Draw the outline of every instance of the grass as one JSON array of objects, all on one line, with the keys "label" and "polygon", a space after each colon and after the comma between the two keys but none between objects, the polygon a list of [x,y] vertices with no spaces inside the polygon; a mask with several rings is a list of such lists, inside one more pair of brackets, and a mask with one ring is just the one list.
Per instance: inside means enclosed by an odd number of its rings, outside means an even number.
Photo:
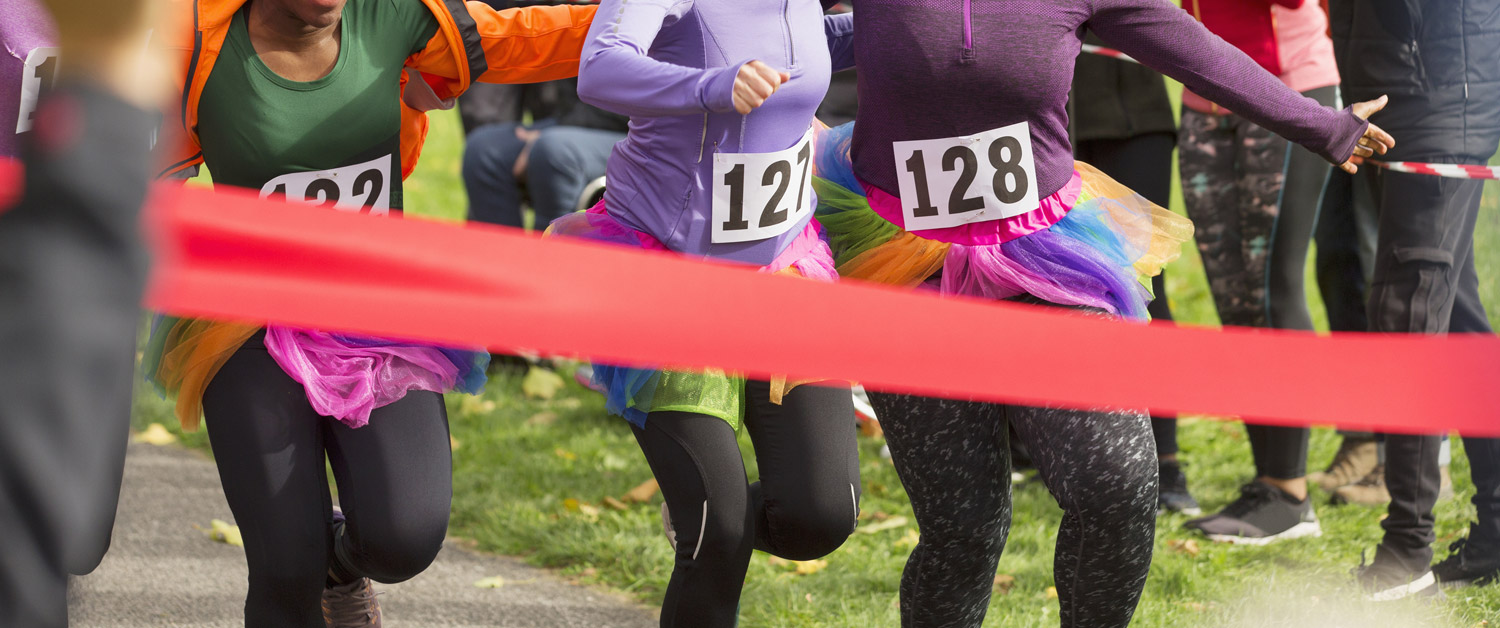
[{"label": "grass", "polygon": [[[671,555],[658,526],[659,499],[618,510],[601,505],[651,477],[624,422],[605,415],[600,397],[570,382],[550,401],[522,396],[519,373],[500,373],[482,397],[448,399],[456,444],[452,534],[473,539],[483,550],[526,557],[530,562],[557,569],[566,577],[627,592],[647,604],[659,604],[670,572]],[[1258,548],[1213,546],[1181,531],[1181,516],[1164,516],[1159,520],[1155,559],[1135,624],[1147,628],[1201,626],[1434,626],[1465,628],[1500,624],[1500,585],[1454,592],[1441,604],[1398,603],[1373,607],[1357,603],[1347,572],[1379,540],[1382,509],[1325,506],[1328,497],[1313,489],[1325,536]],[[879,458],[879,438],[860,438],[864,531],[882,523],[890,528],[855,535],[817,571],[805,576],[758,553],[751,564],[742,601],[742,627],[857,627],[898,625],[897,591],[901,569],[917,531],[905,493],[889,461]],[[1050,596],[1052,548],[1060,512],[1042,485],[1034,481],[1016,486],[1013,528],[999,572],[1015,578],[1011,587],[992,598],[988,626],[1056,626],[1059,606]],[[1191,418],[1183,420],[1180,437],[1194,492],[1208,509],[1231,501],[1253,468],[1242,428],[1232,422]],[[458,173],[461,131],[452,113],[436,116],[425,156],[407,185],[408,213],[453,221],[463,216],[465,200]],[[1171,266],[1169,291],[1174,312],[1184,324],[1217,325],[1197,254],[1187,246],[1182,260]],[[1500,294],[1500,186],[1489,186],[1477,238],[1483,295],[1496,323]],[[1474,516],[1466,458],[1457,446],[1452,470],[1458,495],[1437,507],[1439,556]],[[151,394],[137,395],[136,424],[171,423],[169,405]],[[1333,455],[1338,439],[1329,429],[1317,429],[1312,439],[1310,466],[1319,467]],[[756,475],[751,446],[742,442],[750,476]],[[1309,279],[1313,310],[1321,326],[1321,304]],[[200,433],[185,436],[190,447],[206,444]]]}]

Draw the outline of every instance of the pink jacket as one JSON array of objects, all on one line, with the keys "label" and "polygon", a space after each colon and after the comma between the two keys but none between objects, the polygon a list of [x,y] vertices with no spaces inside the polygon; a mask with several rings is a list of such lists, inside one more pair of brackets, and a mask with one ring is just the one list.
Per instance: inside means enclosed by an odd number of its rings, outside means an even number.
[{"label": "pink jacket", "polygon": [[[1293,90],[1300,92],[1339,84],[1340,79],[1335,63],[1332,42],[1327,33],[1329,18],[1318,2],[1311,0],[1182,0],[1182,6],[1210,30],[1241,50]],[[1199,112],[1222,114],[1228,111],[1185,89],[1182,104]]]}]

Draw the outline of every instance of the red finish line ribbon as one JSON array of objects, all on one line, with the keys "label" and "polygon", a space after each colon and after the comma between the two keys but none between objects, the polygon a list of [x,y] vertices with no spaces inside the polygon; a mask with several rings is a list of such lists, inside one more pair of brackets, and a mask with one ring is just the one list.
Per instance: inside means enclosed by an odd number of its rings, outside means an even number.
[{"label": "red finish line ribbon", "polygon": [[251,194],[160,188],[147,219],[159,255],[147,305],[178,314],[254,320],[504,350],[526,349],[614,362],[694,367],[715,366],[763,377],[773,373],[851,379],[876,389],[1034,405],[1153,408],[1158,411],[1236,414],[1273,424],[1333,423],[1350,428],[1429,433],[1454,429],[1477,435],[1500,435],[1500,338],[1490,335],[1447,336],[1352,334],[1323,338],[1312,333],[1134,324],[1021,305],[929,296],[882,286],[820,283],[757,273],[745,268],[577,241],[541,240],[510,229],[357,215],[258,200]]}]

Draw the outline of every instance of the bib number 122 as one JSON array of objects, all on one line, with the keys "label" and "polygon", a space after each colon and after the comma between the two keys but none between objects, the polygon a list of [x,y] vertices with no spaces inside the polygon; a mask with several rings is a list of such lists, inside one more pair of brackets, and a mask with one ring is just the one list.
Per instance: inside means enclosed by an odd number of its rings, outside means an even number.
[{"label": "bib number 122", "polygon": [[1028,123],[1024,122],[972,136],[894,143],[905,228],[911,230],[947,228],[973,223],[1005,219],[1031,211],[1039,206],[1032,149]]},{"label": "bib number 122", "polygon": [[812,136],[810,131],[803,139],[789,149],[773,153],[723,153],[715,155],[714,169],[712,242],[717,244],[757,241],[781,235],[800,223],[802,218],[811,211],[811,196],[809,192],[811,181]]},{"label": "bib number 122", "polygon": [[387,214],[390,207],[390,188],[386,175],[392,171],[392,157],[387,155],[364,163],[327,170],[291,173],[279,176],[263,185],[260,198],[276,195],[284,196],[287,200],[346,211],[356,211],[379,215]]}]

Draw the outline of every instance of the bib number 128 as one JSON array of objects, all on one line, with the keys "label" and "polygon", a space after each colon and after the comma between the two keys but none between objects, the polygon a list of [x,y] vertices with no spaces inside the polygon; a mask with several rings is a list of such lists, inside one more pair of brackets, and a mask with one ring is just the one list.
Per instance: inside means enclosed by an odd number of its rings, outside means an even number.
[{"label": "bib number 128", "polygon": [[909,230],[939,229],[1012,217],[1036,209],[1039,204],[1029,125],[1024,122],[972,136],[894,143],[905,228]]},{"label": "bib number 128", "polygon": [[811,209],[811,179],[812,135],[810,131],[794,147],[774,153],[723,153],[715,154],[711,241],[716,244],[757,241],[781,235],[796,226]]}]

